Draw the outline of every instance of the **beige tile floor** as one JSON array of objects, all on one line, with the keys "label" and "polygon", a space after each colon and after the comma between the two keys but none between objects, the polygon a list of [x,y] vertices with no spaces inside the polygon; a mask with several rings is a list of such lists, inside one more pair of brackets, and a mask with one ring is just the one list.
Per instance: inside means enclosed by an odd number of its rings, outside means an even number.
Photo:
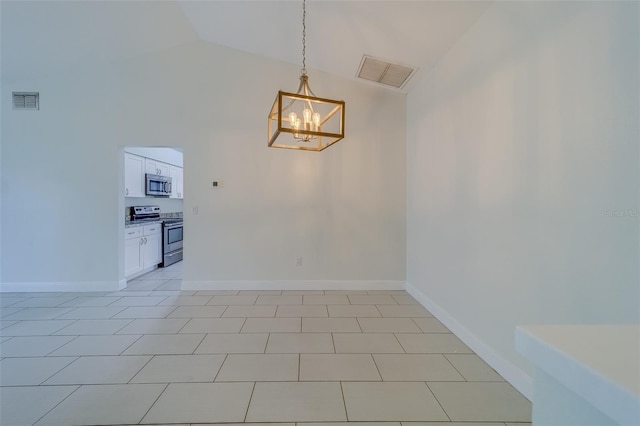
[{"label": "beige tile floor", "polygon": [[268,423],[272,426],[337,426],[356,421],[359,426],[509,426],[530,424],[531,404],[405,291],[181,291],[181,263],[157,270],[131,282],[125,291],[109,293],[5,293],[0,295],[0,424],[9,426],[30,425],[235,424]]}]

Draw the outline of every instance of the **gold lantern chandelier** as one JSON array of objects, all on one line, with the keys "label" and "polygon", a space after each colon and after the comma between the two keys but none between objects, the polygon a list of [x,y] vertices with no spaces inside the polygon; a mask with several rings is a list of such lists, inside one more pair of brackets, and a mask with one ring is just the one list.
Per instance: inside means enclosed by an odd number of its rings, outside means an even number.
[{"label": "gold lantern chandelier", "polygon": [[269,114],[268,123],[268,146],[274,148],[281,148],[314,151],[321,151],[344,138],[345,102],[317,97],[311,90],[309,86],[306,65],[306,0],[303,0],[302,30],[302,54],[303,60],[300,78],[300,83],[297,93],[279,91]]}]

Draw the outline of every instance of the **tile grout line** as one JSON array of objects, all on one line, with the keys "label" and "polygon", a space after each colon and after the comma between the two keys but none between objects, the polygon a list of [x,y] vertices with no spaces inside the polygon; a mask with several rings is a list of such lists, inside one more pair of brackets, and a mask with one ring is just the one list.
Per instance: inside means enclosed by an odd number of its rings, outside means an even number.
[{"label": "tile grout line", "polygon": [[[125,306],[126,307],[122,307],[122,309],[105,319],[116,319],[114,318],[117,314],[118,315],[125,311],[125,310],[129,308]],[[70,311],[69,313],[73,312],[74,311]],[[109,307],[111,307],[110,305]],[[114,302],[115,304],[115,301]]]},{"label": "tile grout line", "polygon": [[[269,332],[267,332],[267,340],[265,340],[264,344],[264,348],[262,351],[263,354],[266,354],[267,352],[267,343],[269,343],[269,338],[271,338],[271,333]],[[254,334],[261,334],[259,333],[251,333]],[[245,318],[245,322],[247,319],[248,318]],[[239,334],[241,333],[237,333],[235,334]]]},{"label": "tile grout line", "polygon": [[[131,384],[132,380],[134,380],[137,375],[154,359],[157,355],[153,354],[155,355],[151,355],[145,364],[128,380],[126,384]],[[137,384],[141,384],[139,383],[134,383]]]},{"label": "tile grout line", "polygon": [[[44,355],[44,357],[48,357],[49,356],[54,352],[60,349],[70,343],[79,338],[81,336],[73,336],[73,338],[52,350],[48,352]],[[25,356],[19,356],[19,358],[23,358]],[[63,337],[68,337],[66,336],[60,336]],[[48,336],[43,336],[46,337]]]},{"label": "tile grout line", "polygon": [[425,384],[428,390],[432,395],[438,404],[449,420],[450,423],[452,420],[451,418],[442,405],[433,391],[429,386],[428,382],[426,381],[424,381]]},{"label": "tile grout line", "polygon": [[262,353],[266,354],[267,353],[266,350],[268,348],[268,344],[271,337],[272,332],[268,332],[270,333],[267,333],[267,340],[266,340],[264,348]]},{"label": "tile grout line", "polygon": [[338,383],[340,383],[341,394],[343,402],[343,404],[345,412],[345,417],[347,422],[349,422],[348,409],[347,411],[346,400],[344,394],[343,382],[342,380]]},{"label": "tile grout line", "polygon": [[247,406],[245,413],[245,415],[243,421],[244,422],[246,423],[249,410],[252,400],[257,382],[253,382],[253,385],[249,400]]},{"label": "tile grout line", "polygon": [[[127,323],[110,335],[118,335],[118,333],[131,324],[136,320],[134,319],[130,319]],[[111,319],[106,319],[106,321],[109,321]],[[126,319],[125,320],[126,322]]]},{"label": "tile grout line", "polygon": [[225,355],[223,360],[216,374],[213,379],[212,383],[216,382],[217,379],[223,367],[229,356],[228,352],[227,354],[223,354]]},{"label": "tile grout line", "polygon": [[[370,357],[371,357],[375,367],[376,367],[378,373],[380,378],[380,381],[383,382],[385,381],[383,376],[380,371],[379,367],[377,364],[375,357],[373,353],[369,353]],[[401,355],[400,353],[399,355]]]},{"label": "tile grout line", "polygon": [[400,346],[403,350],[405,354],[409,353],[405,348],[400,341],[397,336],[397,333],[391,333],[394,337]]},{"label": "tile grout line", "polygon": [[[190,317],[185,323],[178,331],[178,332],[174,334],[180,334],[180,333],[193,319],[193,317]],[[196,348],[200,346],[200,343]],[[189,334],[187,333],[182,333],[185,334]],[[207,334],[209,333],[204,333]],[[194,351],[195,353],[195,350]]]},{"label": "tile grout line", "polygon": [[140,424],[148,414],[158,401],[164,393],[168,388],[171,383],[167,383],[164,388],[158,395],[153,402],[142,416],[140,419],[136,424]]},{"label": "tile grout line", "polygon": [[[202,337],[201,339],[190,354],[185,354],[188,355],[195,355],[196,350],[197,350],[204,340],[209,333],[202,333]],[[185,335],[196,335],[200,333],[188,334],[185,333]],[[177,333],[176,336],[178,335]]]},{"label": "tile grout line", "polygon": [[441,353],[442,357],[449,363],[464,380],[465,382],[469,382],[466,377],[462,374],[462,372],[458,370],[451,360],[446,356],[448,354],[444,353]]},{"label": "tile grout line", "polygon": [[378,305],[374,305],[380,316],[380,318],[384,318],[384,316]]},{"label": "tile grout line", "polygon": [[170,315],[177,310],[180,305],[176,305],[174,309],[173,309],[164,316],[163,315],[162,319],[166,319],[169,318]]},{"label": "tile grout line", "polygon": [[50,413],[61,404],[69,398],[75,393],[83,386],[81,385],[77,385],[75,389],[59,402],[53,406],[50,410],[46,411],[43,415],[36,420],[33,424],[34,425],[41,421],[42,420]]},{"label": "tile grout line", "polygon": [[417,318],[429,318],[427,317],[410,317],[410,318],[415,325],[420,329],[423,334],[427,334],[426,333],[422,328],[416,321]]},{"label": "tile grout line", "polygon": [[81,356],[77,356],[74,360],[57,370],[57,371],[49,376],[44,380],[40,382],[37,386],[48,386],[43,384],[52,378],[63,370],[70,366],[74,363],[79,359],[81,358]]},{"label": "tile grout line", "polygon": [[[141,339],[146,334],[140,334],[137,339],[136,339],[131,343],[128,346],[115,356],[119,356],[123,355],[125,351],[126,351],[133,345]],[[135,336],[135,334],[131,335],[122,335],[125,336]]]}]

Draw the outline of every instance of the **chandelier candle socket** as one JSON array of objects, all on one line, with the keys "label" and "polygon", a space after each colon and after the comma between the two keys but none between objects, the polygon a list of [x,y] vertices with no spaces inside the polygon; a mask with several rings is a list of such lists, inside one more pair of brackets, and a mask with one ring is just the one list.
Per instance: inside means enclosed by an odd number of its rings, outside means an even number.
[{"label": "chandelier candle socket", "polygon": [[300,84],[297,93],[279,91],[269,114],[268,125],[268,147],[280,148],[315,151],[321,151],[344,138],[345,102],[315,96],[309,86],[306,68],[306,2],[303,0],[303,67],[301,71]]}]

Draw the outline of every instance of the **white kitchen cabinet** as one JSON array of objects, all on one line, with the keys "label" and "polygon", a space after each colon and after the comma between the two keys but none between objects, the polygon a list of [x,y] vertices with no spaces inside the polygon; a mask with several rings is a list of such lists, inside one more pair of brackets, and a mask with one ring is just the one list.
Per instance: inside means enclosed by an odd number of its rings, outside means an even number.
[{"label": "white kitchen cabinet", "polygon": [[154,267],[162,262],[162,247],[161,224],[157,224],[149,225],[145,225],[143,231],[144,244],[142,246],[143,268]]},{"label": "white kitchen cabinet", "polygon": [[162,262],[162,246],[161,223],[125,228],[125,278],[129,279],[155,268],[158,264]]},{"label": "white kitchen cabinet", "polygon": [[171,165],[169,169],[170,175],[172,179],[172,192],[170,198],[174,198],[181,199],[183,198],[183,168]]},{"label": "white kitchen cabinet", "polygon": [[145,158],[125,152],[125,197],[145,197]]},{"label": "white kitchen cabinet", "polygon": [[144,240],[142,238],[142,227],[131,227],[125,229],[125,277],[130,277],[143,270],[142,255],[141,247]]},{"label": "white kitchen cabinet", "polygon": [[145,158],[145,172],[150,174],[154,174],[164,176],[170,176],[170,170],[169,172],[170,165],[150,158]]}]

